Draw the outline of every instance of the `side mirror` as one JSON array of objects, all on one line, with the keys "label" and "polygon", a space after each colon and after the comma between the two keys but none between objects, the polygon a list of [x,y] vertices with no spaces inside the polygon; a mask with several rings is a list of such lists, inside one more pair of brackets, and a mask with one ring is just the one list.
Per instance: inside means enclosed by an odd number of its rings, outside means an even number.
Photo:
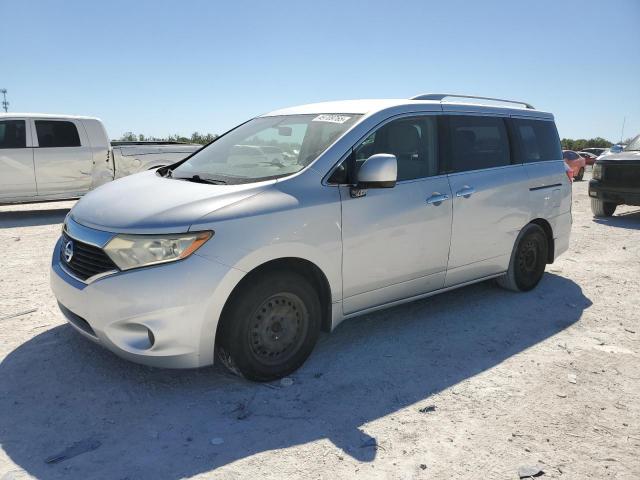
[{"label": "side mirror", "polygon": [[380,188],[392,188],[396,185],[397,177],[397,160],[395,155],[387,154],[374,154],[365,161],[360,168],[357,174],[357,189]]}]

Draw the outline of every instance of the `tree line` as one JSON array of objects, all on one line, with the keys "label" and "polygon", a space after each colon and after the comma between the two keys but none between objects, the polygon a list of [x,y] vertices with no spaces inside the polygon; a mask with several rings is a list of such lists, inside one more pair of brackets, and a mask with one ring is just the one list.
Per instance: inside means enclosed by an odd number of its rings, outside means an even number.
[{"label": "tree line", "polygon": [[596,147],[609,148],[614,144],[612,142],[601,137],[596,137],[589,139],[572,139],[564,138],[561,140],[562,148],[568,150],[580,151],[586,148]]},{"label": "tree line", "polygon": [[[175,134],[164,137],[145,136],[144,134],[138,134],[131,132],[126,132],[117,141],[167,141],[184,143],[207,144],[216,139],[219,135],[210,133],[202,134],[198,132],[193,132],[190,136],[186,136]],[[562,148],[569,150],[580,151],[585,148],[596,147],[610,148],[614,143],[601,137],[596,137],[589,139],[574,139],[564,138],[561,140]],[[632,139],[627,139],[622,143],[627,143]]]},{"label": "tree line", "polygon": [[210,133],[202,134],[198,132],[193,132],[190,136],[186,136],[175,134],[164,137],[147,136],[143,134],[137,134],[133,132],[126,132],[116,141],[142,142],[147,141],[162,142],[167,141],[174,142],[187,143],[200,144],[204,145],[209,143],[216,139],[219,135]]},{"label": "tree line", "polygon": [[[585,148],[596,147],[601,147],[608,148],[615,144],[601,137],[597,137],[590,139],[570,139],[564,138],[561,140],[562,148],[568,150],[580,151]],[[633,137],[630,137],[620,142],[615,142],[626,145],[630,143],[633,139]]]}]

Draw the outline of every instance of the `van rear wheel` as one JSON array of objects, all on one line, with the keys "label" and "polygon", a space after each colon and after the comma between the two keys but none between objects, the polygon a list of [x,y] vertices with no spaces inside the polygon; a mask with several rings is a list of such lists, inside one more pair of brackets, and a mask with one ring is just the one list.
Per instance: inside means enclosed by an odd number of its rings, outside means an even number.
[{"label": "van rear wheel", "polygon": [[542,228],[535,224],[528,224],[520,233],[516,241],[512,254],[508,270],[503,276],[496,279],[499,286],[509,290],[522,292],[531,290],[537,286],[543,276],[547,262],[549,245],[546,235]]},{"label": "van rear wheel", "polygon": [[246,284],[234,294],[223,314],[219,343],[217,347],[218,355],[224,365],[233,372],[253,381],[269,381],[286,376],[300,367],[311,353],[319,335],[321,320],[321,304],[317,294],[309,281],[298,273],[282,273],[278,272],[264,275]]}]

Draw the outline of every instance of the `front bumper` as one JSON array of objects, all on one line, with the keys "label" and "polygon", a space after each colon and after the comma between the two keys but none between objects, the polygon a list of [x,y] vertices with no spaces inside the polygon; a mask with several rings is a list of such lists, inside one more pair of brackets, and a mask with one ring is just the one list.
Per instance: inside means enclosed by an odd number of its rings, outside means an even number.
[{"label": "front bumper", "polygon": [[213,364],[215,334],[222,307],[234,287],[245,273],[194,254],[182,261],[121,272],[86,284],[69,275],[62,267],[59,252],[62,241],[58,241],[52,256],[51,275],[51,287],[67,320],[81,334],[126,359],[151,366],[171,368],[193,368]]},{"label": "front bumper", "polygon": [[619,204],[636,206],[640,206],[640,186],[636,187],[620,187],[609,185],[598,180],[591,179],[589,183],[589,190],[588,192],[590,197],[599,199],[603,201]]}]

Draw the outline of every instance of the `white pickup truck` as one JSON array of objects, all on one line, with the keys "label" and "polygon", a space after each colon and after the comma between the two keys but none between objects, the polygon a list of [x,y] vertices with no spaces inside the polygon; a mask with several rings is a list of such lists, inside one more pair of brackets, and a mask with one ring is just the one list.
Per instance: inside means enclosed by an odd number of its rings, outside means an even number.
[{"label": "white pickup truck", "polygon": [[96,187],[120,177],[174,163],[184,158],[199,149],[201,145],[183,144],[172,142],[110,142],[105,128],[98,118],[61,115],[2,113],[0,117],[0,204],[56,200],[77,198]]}]

